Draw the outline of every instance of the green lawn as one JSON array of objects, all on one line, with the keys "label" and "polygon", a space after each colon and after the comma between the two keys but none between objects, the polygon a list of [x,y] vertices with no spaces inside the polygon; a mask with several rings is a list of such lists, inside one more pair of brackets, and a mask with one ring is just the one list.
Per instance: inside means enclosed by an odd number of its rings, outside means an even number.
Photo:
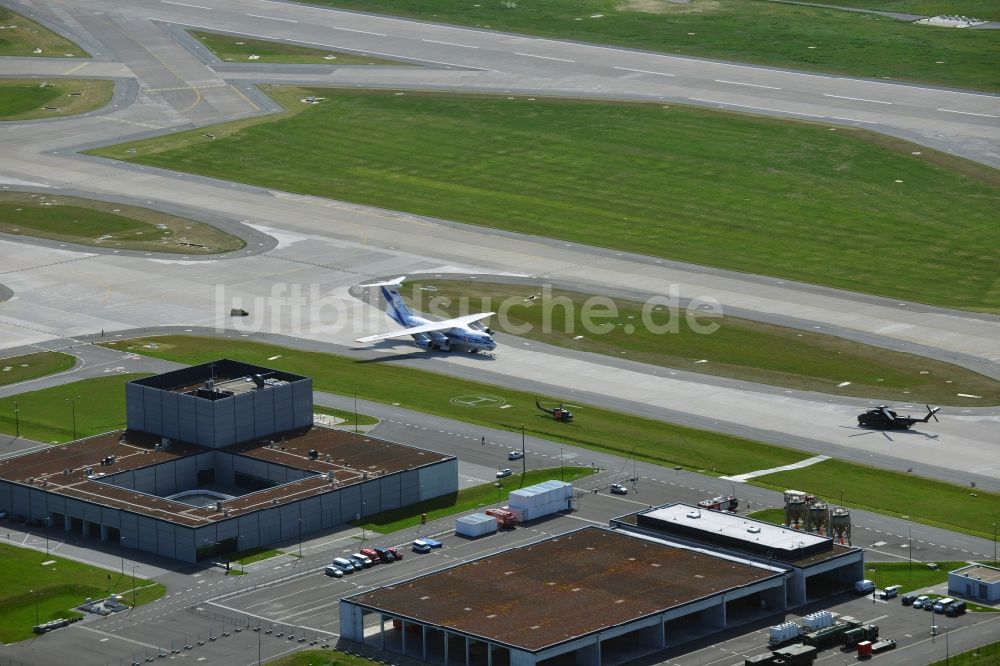
[{"label": "green lawn", "polygon": [[[993,249],[999,245],[1000,172],[893,139],[858,130],[666,105],[432,94],[266,88],[290,111],[273,120],[241,121],[211,129],[216,139],[207,139],[197,130],[91,151],[96,154],[288,191],[312,194],[513,231],[760,274],[972,310],[1000,312],[1000,260]],[[309,106],[298,101],[307,93],[328,98],[322,104]]]},{"label": "green lawn", "polygon": [[51,239],[108,248],[196,255],[230,252],[246,246],[243,241],[210,225],[144,208],[95,200],[57,195],[5,191],[0,193],[0,232]]},{"label": "green lawn", "polygon": [[[107,344],[113,348],[189,364],[203,363],[226,357],[313,377],[315,390],[359,397],[484,426],[518,432],[523,424],[527,434],[617,455],[627,455],[668,467],[678,465],[713,475],[733,474],[783,465],[808,457],[802,452],[584,405],[574,408],[574,423],[559,423],[539,413],[533,404],[536,396],[501,387],[378,362],[364,362],[329,354],[303,351],[236,338],[208,338],[193,336],[159,336]],[[966,488],[830,459],[803,470],[759,477],[753,483],[777,489],[800,488],[832,498],[845,489],[849,505],[894,515],[905,513],[916,522],[939,525],[979,536],[991,537],[990,525],[983,516],[1000,515],[1000,495],[979,491],[974,499]],[[451,399],[489,394],[504,399],[510,408],[472,407]],[[543,400],[560,401],[560,396],[537,396]],[[144,346],[155,340],[156,350]]]},{"label": "green lawn", "polygon": [[1000,20],[1000,4],[994,0],[821,0],[820,4],[908,13],[925,16],[950,15],[960,15],[983,19]]},{"label": "green lawn", "polygon": [[[439,23],[453,23],[496,30],[548,36],[577,41],[611,44],[664,52],[876,78],[904,79],[969,88],[996,89],[1000,86],[1000,36],[989,30],[955,30],[916,25],[877,16],[752,0],[693,0],[689,5],[661,0],[527,0],[468,3],[451,0],[310,0],[316,4],[412,17]],[[1000,14],[995,2],[942,1],[924,3],[930,8],[956,7],[956,13],[985,14],[995,18]],[[875,0],[867,5],[917,4]]]},{"label": "green lawn", "polygon": [[39,118],[62,117],[81,114],[104,107],[112,100],[115,82],[102,80],[86,80],[56,79],[52,81],[42,81],[19,79],[0,79],[0,121],[30,120]]},{"label": "green lawn", "polygon": [[937,482],[903,472],[882,470],[830,459],[803,469],[776,473],[755,478],[753,484],[780,490],[791,488],[803,488],[811,494],[839,504],[842,491],[847,506],[863,508],[890,515],[907,516],[916,521],[949,529],[956,529],[987,538],[992,538],[991,516],[1000,516],[1000,494],[985,492],[979,489],[972,492],[966,487]]},{"label": "green lawn", "polygon": [[753,512],[750,516],[755,519],[779,525],[784,525],[785,514],[784,509],[778,508],[770,508]]},{"label": "green lawn", "polygon": [[73,367],[75,363],[75,356],[59,352],[37,352],[14,357],[0,358],[0,386],[13,384],[65,371]]},{"label": "green lawn", "polygon": [[0,399],[0,433],[15,434],[15,401],[19,410],[20,436],[42,442],[63,443],[73,440],[73,416],[75,411],[75,430],[77,439],[123,428],[125,424],[124,384],[132,379],[148,376],[144,374],[122,374],[83,380],[45,389],[20,394]]},{"label": "green lawn", "polygon": [[4,7],[0,7],[0,25],[5,26],[0,32],[0,56],[79,57],[88,57],[87,53],[71,42],[63,38],[37,23]]},{"label": "green lawn", "polygon": [[236,553],[229,557],[230,561],[245,565],[264,560],[281,555],[281,550],[259,547]]},{"label": "green lawn", "polygon": [[[294,64],[361,65],[392,65],[399,66],[405,63],[358,54],[346,53],[330,49],[323,49],[293,45],[286,43],[196,31],[191,31],[192,36],[199,40],[220,59],[225,61]],[[258,56],[251,61],[250,56]]]},{"label": "green lawn", "polygon": [[[948,572],[968,564],[963,561],[942,561],[936,562],[938,569],[930,569],[925,562],[915,561],[911,563],[907,561],[894,561],[892,562],[867,562],[865,577],[875,582],[879,590],[891,585],[901,585],[900,596],[914,590],[947,583]],[[865,545],[858,542],[859,547]]]},{"label": "green lawn", "polygon": [[315,405],[312,412],[332,416],[340,419],[344,419],[347,422],[339,425],[344,426],[365,426],[376,425],[379,423],[379,419],[359,412],[356,416],[353,411],[341,410]]},{"label": "green lawn", "polygon": [[[951,405],[1000,404],[1000,382],[954,365],[851,341],[808,330],[799,330],[727,316],[696,316],[694,327],[687,322],[687,310],[678,306],[673,314],[664,306],[553,289],[547,285],[498,284],[478,281],[418,280],[404,283],[403,296],[417,310],[450,316],[491,311],[500,313],[487,321],[492,329],[577,350],[598,353],[678,369],[836,395],[873,397],[878,399]],[[703,326],[716,326],[714,332],[703,334]],[[963,393],[982,396],[978,399],[959,397]]]},{"label": "green lawn", "polygon": [[[931,663],[930,666],[996,666],[1000,661],[1000,640],[987,645],[960,653],[948,656],[944,659]],[[323,664],[327,662],[311,661],[296,662],[296,666],[306,666],[306,664]],[[354,662],[340,662],[346,664],[354,666]],[[332,664],[339,662],[328,662]]]},{"label": "green lawn", "polygon": [[[36,601],[37,605],[37,621],[43,623],[53,619],[79,617],[83,614],[72,609],[89,598],[107,597],[111,593],[122,594],[124,603],[131,605],[133,601],[133,581],[130,568],[124,575],[117,571],[110,571],[33,550],[0,543],[0,643],[10,643],[33,637],[32,628],[36,623]],[[162,585],[141,578],[135,578],[135,598],[140,605],[160,598],[166,591]],[[51,560],[55,562],[43,566],[42,562]]]},{"label": "green lawn", "polygon": [[[563,468],[556,468],[537,470],[530,470],[525,474],[516,474],[497,481],[462,489],[458,493],[443,496],[398,509],[384,512],[370,517],[363,523],[365,529],[385,534],[420,525],[421,514],[426,514],[429,521],[482,507],[489,508],[506,502],[510,491],[555,479],[570,482],[595,473],[596,469],[589,467],[567,466]],[[519,461],[509,463],[513,466],[518,465]]]},{"label": "green lawn", "polygon": [[366,658],[346,654],[342,652],[316,649],[296,652],[265,663],[269,666],[372,666],[374,662]]}]

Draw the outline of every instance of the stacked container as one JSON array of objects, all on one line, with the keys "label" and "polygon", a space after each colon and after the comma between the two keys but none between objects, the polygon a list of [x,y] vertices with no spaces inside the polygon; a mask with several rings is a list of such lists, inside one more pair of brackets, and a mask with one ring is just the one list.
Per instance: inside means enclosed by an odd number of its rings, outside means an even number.
[{"label": "stacked container", "polygon": [[798,624],[791,622],[785,622],[778,625],[773,626],[769,628],[769,645],[776,646],[798,638],[801,630]]},{"label": "stacked container", "polygon": [[805,632],[812,632],[832,626],[834,623],[834,616],[828,611],[821,611],[812,613],[803,617],[803,628]]},{"label": "stacked container", "polygon": [[496,533],[497,529],[497,518],[481,513],[477,513],[457,518],[455,524],[455,530],[456,534],[474,538],[488,534]]},{"label": "stacked container", "polygon": [[554,513],[570,509],[573,496],[573,486],[566,482],[551,480],[529,487],[512,491],[509,495],[509,505],[512,510],[516,511],[522,521],[533,520]]}]

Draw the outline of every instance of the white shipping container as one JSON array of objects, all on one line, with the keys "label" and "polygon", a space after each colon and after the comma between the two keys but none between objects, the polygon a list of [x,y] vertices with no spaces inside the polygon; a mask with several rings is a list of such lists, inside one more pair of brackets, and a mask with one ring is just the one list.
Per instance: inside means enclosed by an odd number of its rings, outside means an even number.
[{"label": "white shipping container", "polygon": [[455,533],[473,538],[497,532],[498,527],[496,518],[482,513],[478,513],[458,518],[455,523]]},{"label": "white shipping container", "polygon": [[786,622],[770,627],[769,632],[769,645],[778,645],[796,638],[800,635],[800,626],[792,622]]},{"label": "white shipping container", "polygon": [[803,617],[803,627],[806,632],[810,632],[829,627],[833,625],[834,621],[833,615],[828,611],[819,611]]},{"label": "white shipping container", "polygon": [[532,520],[538,518],[570,508],[570,501],[573,495],[573,488],[571,484],[559,481],[551,480],[523,489],[512,491],[509,496],[509,503],[512,509],[520,511],[522,520]]}]

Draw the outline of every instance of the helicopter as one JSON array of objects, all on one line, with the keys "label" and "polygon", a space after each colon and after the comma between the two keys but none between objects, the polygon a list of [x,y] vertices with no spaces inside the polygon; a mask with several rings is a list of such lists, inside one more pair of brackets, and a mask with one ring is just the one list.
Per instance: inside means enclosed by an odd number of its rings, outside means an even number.
[{"label": "helicopter", "polygon": [[536,397],[535,403],[538,409],[552,416],[554,420],[562,422],[570,422],[573,418],[573,412],[565,408],[561,403],[559,407],[552,408],[548,408],[542,405]]},{"label": "helicopter", "polygon": [[918,423],[927,423],[932,417],[939,423],[936,414],[941,408],[931,408],[927,405],[928,414],[922,418],[917,418],[909,416],[904,417],[899,415],[887,406],[883,405],[866,411],[857,417],[859,426],[880,429],[907,429]]}]

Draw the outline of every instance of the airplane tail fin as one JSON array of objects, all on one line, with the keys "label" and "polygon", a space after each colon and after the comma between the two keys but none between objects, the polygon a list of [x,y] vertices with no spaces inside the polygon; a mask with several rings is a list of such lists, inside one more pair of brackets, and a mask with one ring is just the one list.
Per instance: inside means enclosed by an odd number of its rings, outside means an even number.
[{"label": "airplane tail fin", "polygon": [[386,314],[392,319],[402,326],[407,326],[407,321],[412,315],[399,293],[399,288],[405,279],[405,275],[390,281],[363,285],[366,287],[379,287],[386,304]]},{"label": "airplane tail fin", "polygon": [[927,407],[928,413],[926,417],[924,417],[922,421],[926,423],[933,417],[936,422],[938,421],[936,414],[940,411],[940,407],[933,408],[933,409],[928,406],[930,405],[924,405]]}]

